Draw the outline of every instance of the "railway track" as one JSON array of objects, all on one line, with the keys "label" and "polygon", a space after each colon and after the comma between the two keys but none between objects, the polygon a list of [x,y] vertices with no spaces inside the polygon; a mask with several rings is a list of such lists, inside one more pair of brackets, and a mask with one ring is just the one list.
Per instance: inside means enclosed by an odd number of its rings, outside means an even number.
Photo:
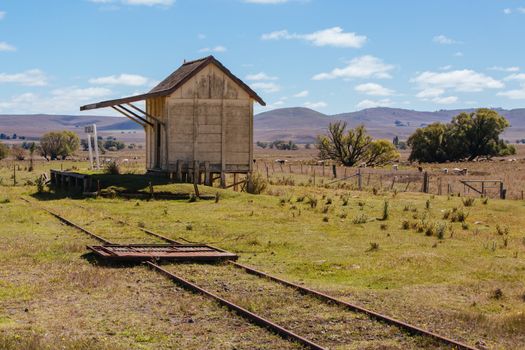
[{"label": "railway track", "polygon": [[[299,344],[306,348],[317,349],[338,348],[341,344],[359,346],[361,340],[380,346],[394,346],[401,345],[401,348],[447,348],[471,350],[478,349],[469,345],[404,322],[283,279],[231,260],[221,265],[195,265],[189,264],[162,266],[156,261],[146,261],[148,267],[187,289],[207,296],[253,323],[268,329],[283,338]],[[104,244],[114,243],[54,211],[23,198],[26,202],[43,210],[66,224],[75,228]],[[180,245],[188,241],[180,237],[176,240],[143,227],[133,227],[155,239],[175,245]],[[292,308],[292,317],[279,315],[279,309],[286,308],[300,300],[298,307]],[[103,218],[114,221],[120,225],[134,226],[102,213]],[[283,319],[291,326],[285,327],[271,320],[277,313],[277,318]],[[73,205],[85,210],[96,213],[93,209],[78,205]],[[269,299],[277,297],[281,302],[274,303]],[[242,276],[239,271],[246,272],[249,277]],[[275,304],[275,310],[267,306]]]}]

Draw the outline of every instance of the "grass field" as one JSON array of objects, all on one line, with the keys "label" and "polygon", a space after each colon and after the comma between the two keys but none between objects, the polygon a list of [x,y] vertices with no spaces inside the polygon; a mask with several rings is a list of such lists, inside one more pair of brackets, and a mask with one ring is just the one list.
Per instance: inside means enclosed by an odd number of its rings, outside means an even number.
[{"label": "grass field", "polygon": [[[148,349],[213,349],[296,348],[262,329],[255,327],[204,298],[182,290],[142,266],[116,268],[96,265],[86,254],[85,245],[94,241],[21,200],[21,196],[60,213],[110,240],[131,243],[148,239],[140,231],[117,225],[103,216],[110,215],[134,225],[141,225],[171,237],[210,243],[239,254],[242,262],[448,336],[491,349],[525,349],[525,201],[475,199],[472,204],[462,197],[435,196],[421,193],[359,192],[336,188],[270,185],[267,194],[257,196],[208,188],[209,193],[219,193],[219,201],[154,201],[114,199],[71,199],[61,195],[36,195],[35,177],[48,168],[84,168],[85,162],[39,163],[37,172],[29,173],[22,168],[17,174],[18,186],[12,186],[12,167],[0,167],[0,341],[0,348],[13,349],[101,349],[137,348]],[[187,185],[166,184],[156,186],[155,191],[190,191]],[[368,349],[376,348],[371,340]]]}]

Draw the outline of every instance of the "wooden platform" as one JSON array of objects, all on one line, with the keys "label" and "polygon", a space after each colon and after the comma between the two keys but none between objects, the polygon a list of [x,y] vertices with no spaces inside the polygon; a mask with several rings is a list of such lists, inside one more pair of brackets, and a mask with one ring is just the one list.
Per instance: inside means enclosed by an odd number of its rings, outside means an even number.
[{"label": "wooden platform", "polygon": [[168,244],[132,244],[126,245],[108,244],[99,246],[87,246],[88,249],[92,251],[101,258],[109,260],[120,261],[133,261],[138,262],[156,260],[183,261],[206,261],[235,260],[239,257],[235,254],[202,244],[186,244],[182,245]]}]

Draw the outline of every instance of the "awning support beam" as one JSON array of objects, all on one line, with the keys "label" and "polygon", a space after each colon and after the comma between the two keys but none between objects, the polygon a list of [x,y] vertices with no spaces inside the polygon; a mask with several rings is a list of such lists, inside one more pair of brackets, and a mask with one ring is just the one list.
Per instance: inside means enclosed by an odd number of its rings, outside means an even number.
[{"label": "awning support beam", "polygon": [[114,106],[111,106],[111,108],[112,108],[126,117],[131,120],[135,122],[145,128],[146,126],[147,125],[143,123],[133,117],[129,115],[125,112],[121,110]]},{"label": "awning support beam", "polygon": [[138,107],[137,107],[131,103],[127,103],[130,107],[143,114],[147,117],[152,119],[158,122],[158,123],[165,124],[162,121],[146,112],[147,111],[144,111]]},{"label": "awning support beam", "polygon": [[122,109],[136,118],[140,120],[144,123],[148,123],[149,125],[153,126],[153,124],[143,117],[130,110],[122,105],[118,105],[118,107]]}]

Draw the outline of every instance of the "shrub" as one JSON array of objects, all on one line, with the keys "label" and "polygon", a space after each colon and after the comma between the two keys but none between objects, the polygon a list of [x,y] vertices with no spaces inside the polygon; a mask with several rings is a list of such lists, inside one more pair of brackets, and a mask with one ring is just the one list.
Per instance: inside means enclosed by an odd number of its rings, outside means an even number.
[{"label": "shrub", "polygon": [[37,193],[43,193],[45,188],[45,181],[43,176],[39,176],[36,181],[37,191]]},{"label": "shrub", "polygon": [[485,205],[487,205],[489,200],[489,199],[488,197],[484,197],[482,200],[482,204]]},{"label": "shrub", "polygon": [[447,226],[444,224],[440,224],[436,226],[436,234],[437,238],[441,240],[444,239]]},{"label": "shrub", "polygon": [[403,220],[401,227],[402,229],[407,230],[410,228],[410,222],[407,220]]},{"label": "shrub", "polygon": [[462,201],[464,206],[466,207],[470,207],[473,206],[474,202],[475,202],[475,198],[469,197],[468,198],[464,198]]},{"label": "shrub", "polygon": [[502,227],[498,224],[497,226],[496,224],[496,230],[498,234],[499,235],[503,236],[504,235],[508,235],[510,231],[508,227],[506,226]]},{"label": "shrub", "polygon": [[119,164],[115,161],[111,161],[104,166],[104,171],[106,174],[115,175],[119,175],[120,173],[120,168]]},{"label": "shrub", "polygon": [[315,196],[309,195],[307,197],[307,202],[310,206],[313,209],[317,207],[318,200]]},{"label": "shrub", "polygon": [[355,224],[363,224],[368,222],[368,217],[364,214],[360,214],[352,219],[352,223]]},{"label": "shrub", "polygon": [[370,244],[370,248],[366,251],[375,251],[379,250],[379,244],[375,242],[371,242]]},{"label": "shrub", "polygon": [[268,185],[268,184],[265,178],[258,172],[251,174],[251,178],[249,182],[250,184],[247,188],[247,192],[251,194],[260,194],[265,191]]},{"label": "shrub", "polygon": [[500,288],[496,288],[492,293],[491,297],[494,299],[499,300],[503,298],[503,292]]},{"label": "shrub", "polygon": [[328,222],[329,220],[328,216],[324,216],[323,218],[323,222]]},{"label": "shrub", "polygon": [[349,200],[348,196],[344,196],[343,198],[342,196],[342,206],[348,206]]},{"label": "shrub", "polygon": [[387,230],[388,226],[387,224],[383,223],[380,225],[380,229],[383,230]]},{"label": "shrub", "polygon": [[381,220],[388,220],[389,216],[389,203],[388,201],[384,201],[382,217],[381,216]]}]

